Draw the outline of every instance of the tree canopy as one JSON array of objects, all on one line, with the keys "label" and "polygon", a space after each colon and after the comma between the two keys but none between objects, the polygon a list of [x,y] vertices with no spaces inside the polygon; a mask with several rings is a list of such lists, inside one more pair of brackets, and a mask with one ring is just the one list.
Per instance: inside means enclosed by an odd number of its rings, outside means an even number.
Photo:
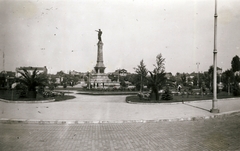
[{"label": "tree canopy", "polygon": [[21,74],[21,75],[18,79],[19,82],[27,86],[28,87],[28,91],[36,91],[36,87],[39,86],[43,86],[47,85],[48,81],[47,75],[44,73],[39,73],[39,71],[37,69],[33,70],[32,74],[25,69],[22,70],[24,71],[19,71],[17,72]]},{"label": "tree canopy", "polygon": [[145,77],[146,76],[148,71],[147,70],[146,66],[143,61],[142,59],[140,62],[140,65],[137,66],[137,68],[134,68],[136,73]]},{"label": "tree canopy", "polygon": [[156,64],[154,64],[154,68],[155,67],[153,71],[149,71],[150,75],[150,78],[148,78],[149,84],[151,86],[152,90],[153,91],[155,95],[155,99],[158,100],[159,100],[159,92],[158,92],[160,88],[164,87],[162,86],[166,83],[165,70],[165,58],[162,57],[161,52],[158,56],[157,54],[156,60]]},{"label": "tree canopy", "polygon": [[232,71],[235,72],[240,70],[240,59],[236,54],[235,58],[234,56],[231,62]]}]

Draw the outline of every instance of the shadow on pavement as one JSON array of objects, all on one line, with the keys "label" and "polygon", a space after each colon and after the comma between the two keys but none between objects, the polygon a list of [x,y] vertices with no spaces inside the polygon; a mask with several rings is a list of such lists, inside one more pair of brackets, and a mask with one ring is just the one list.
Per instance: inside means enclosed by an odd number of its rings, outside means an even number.
[{"label": "shadow on pavement", "polygon": [[189,106],[199,109],[209,112],[211,111],[200,107],[188,104],[182,103],[184,104],[188,106]]}]

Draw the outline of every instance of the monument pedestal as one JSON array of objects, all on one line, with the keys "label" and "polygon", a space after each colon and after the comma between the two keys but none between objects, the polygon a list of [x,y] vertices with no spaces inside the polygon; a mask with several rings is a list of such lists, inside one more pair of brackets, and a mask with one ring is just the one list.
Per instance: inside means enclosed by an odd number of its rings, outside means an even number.
[{"label": "monument pedestal", "polygon": [[107,74],[103,73],[95,73],[91,75],[91,79],[90,82],[92,86],[92,88],[106,88],[113,87],[115,86],[120,87],[120,83],[118,82],[112,82],[111,79],[109,79]]},{"label": "monument pedestal", "polygon": [[90,83],[93,88],[105,88],[117,86],[120,87],[120,83],[118,82],[113,82],[109,79],[107,74],[105,73],[104,72],[105,68],[106,68],[103,63],[103,44],[101,40],[99,40],[97,44],[98,48],[97,55],[97,63],[95,67],[94,66],[95,72],[96,73],[92,73],[91,76]]}]

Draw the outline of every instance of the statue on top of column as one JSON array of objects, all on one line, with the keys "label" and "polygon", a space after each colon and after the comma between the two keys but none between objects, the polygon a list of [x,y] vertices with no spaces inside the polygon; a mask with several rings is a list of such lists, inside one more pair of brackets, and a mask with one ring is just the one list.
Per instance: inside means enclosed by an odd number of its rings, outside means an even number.
[{"label": "statue on top of column", "polygon": [[101,41],[102,41],[101,37],[102,33],[101,29],[97,30],[94,31],[98,32],[98,40]]}]

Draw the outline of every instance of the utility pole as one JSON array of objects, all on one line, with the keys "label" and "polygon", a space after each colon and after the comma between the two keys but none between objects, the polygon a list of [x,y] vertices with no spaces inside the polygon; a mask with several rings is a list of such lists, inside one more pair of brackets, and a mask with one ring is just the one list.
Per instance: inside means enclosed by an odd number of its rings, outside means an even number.
[{"label": "utility pole", "polygon": [[197,85],[199,88],[199,68],[200,62],[198,62],[196,63],[197,67],[197,73],[198,71],[197,75],[198,81],[197,80]]},{"label": "utility pole", "polygon": [[217,16],[218,18],[217,11],[217,0],[215,0],[215,7],[214,22],[214,43],[213,58],[214,76],[213,74],[213,93],[212,108],[210,111],[212,113],[219,113],[219,109],[217,107],[217,45],[216,41],[217,37]]},{"label": "utility pole", "polygon": [[140,90],[141,94],[143,90],[141,89],[143,89],[142,86],[142,72],[141,75],[141,81]]},{"label": "utility pole", "polygon": [[3,52],[3,71],[5,74],[5,58],[4,49]]},{"label": "utility pole", "polygon": [[118,72],[118,81],[116,82],[120,82],[119,81],[120,69],[119,67]]},{"label": "utility pole", "polygon": [[91,87],[90,76],[90,72],[86,73],[88,74],[88,88],[90,91]]}]

